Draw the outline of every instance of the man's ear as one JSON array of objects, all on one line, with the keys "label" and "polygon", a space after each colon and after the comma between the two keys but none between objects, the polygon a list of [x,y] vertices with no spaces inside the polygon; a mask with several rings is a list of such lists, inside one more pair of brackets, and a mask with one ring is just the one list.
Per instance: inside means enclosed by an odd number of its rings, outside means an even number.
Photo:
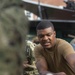
[{"label": "man's ear", "polygon": [[54,31],[54,34],[56,38],[56,31]]}]

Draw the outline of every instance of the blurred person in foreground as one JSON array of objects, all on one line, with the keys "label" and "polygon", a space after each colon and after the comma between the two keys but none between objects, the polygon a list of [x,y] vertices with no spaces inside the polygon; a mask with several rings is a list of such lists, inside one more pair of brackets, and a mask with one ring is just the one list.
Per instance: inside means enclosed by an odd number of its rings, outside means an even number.
[{"label": "blurred person in foreground", "polygon": [[28,22],[28,20],[24,13],[24,11],[20,5],[21,1],[22,0],[0,0],[0,75],[23,75],[23,63],[25,59],[25,52],[24,54],[25,46],[25,41],[26,37],[24,36],[26,36],[28,27],[27,28]]},{"label": "blurred person in foreground", "polygon": [[56,34],[53,24],[49,21],[41,21],[37,26],[36,28],[37,34],[39,41],[40,44],[35,47],[34,51],[35,55],[36,63],[37,68],[40,74],[41,75],[75,75],[75,52],[72,46],[66,41],[62,39],[58,38],[56,38]]}]

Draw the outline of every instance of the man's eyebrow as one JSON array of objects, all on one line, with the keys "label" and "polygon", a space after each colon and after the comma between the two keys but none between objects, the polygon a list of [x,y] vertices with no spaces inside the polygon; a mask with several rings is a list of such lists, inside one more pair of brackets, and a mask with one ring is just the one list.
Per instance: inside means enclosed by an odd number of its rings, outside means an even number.
[{"label": "man's eyebrow", "polygon": [[54,33],[52,32],[47,32],[50,33]]},{"label": "man's eyebrow", "polygon": [[[47,33],[43,35],[49,34],[52,34],[54,32],[47,32]],[[38,35],[42,35],[44,34],[39,33]]]}]

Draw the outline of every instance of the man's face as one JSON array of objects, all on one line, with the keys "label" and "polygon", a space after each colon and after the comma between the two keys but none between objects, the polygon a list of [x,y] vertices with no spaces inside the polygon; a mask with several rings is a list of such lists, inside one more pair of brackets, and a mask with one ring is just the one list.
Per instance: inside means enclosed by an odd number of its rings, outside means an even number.
[{"label": "man's face", "polygon": [[43,47],[47,49],[52,47],[53,45],[54,47],[55,42],[56,34],[54,30],[50,27],[47,28],[39,30],[37,30],[37,35],[40,43]]}]

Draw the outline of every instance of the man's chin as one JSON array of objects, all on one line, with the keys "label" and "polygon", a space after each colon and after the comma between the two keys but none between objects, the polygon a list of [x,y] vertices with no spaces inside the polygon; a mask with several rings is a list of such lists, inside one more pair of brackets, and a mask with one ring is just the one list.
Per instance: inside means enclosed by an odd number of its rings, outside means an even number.
[{"label": "man's chin", "polygon": [[49,49],[53,46],[44,46],[45,49]]}]

